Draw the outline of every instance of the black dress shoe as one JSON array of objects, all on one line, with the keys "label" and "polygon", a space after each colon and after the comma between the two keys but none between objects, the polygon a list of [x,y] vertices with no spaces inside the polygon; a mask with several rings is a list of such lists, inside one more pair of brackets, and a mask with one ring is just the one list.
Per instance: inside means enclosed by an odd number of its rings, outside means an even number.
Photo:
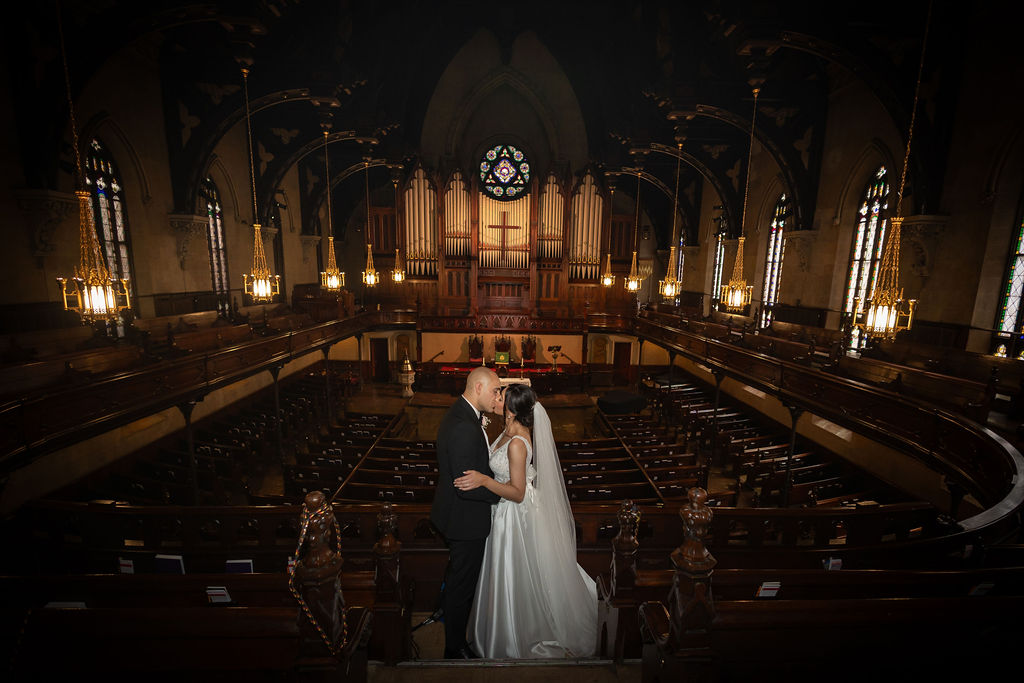
[{"label": "black dress shoe", "polygon": [[479,659],[480,657],[468,646],[467,646],[453,650],[445,649],[444,654],[444,659]]}]

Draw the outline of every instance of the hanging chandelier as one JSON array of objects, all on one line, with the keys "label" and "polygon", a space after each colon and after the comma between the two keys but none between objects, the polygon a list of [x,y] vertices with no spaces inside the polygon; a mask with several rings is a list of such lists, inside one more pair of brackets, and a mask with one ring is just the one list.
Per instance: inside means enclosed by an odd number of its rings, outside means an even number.
[{"label": "hanging chandelier", "polygon": [[252,270],[249,274],[243,274],[243,292],[252,297],[254,303],[270,303],[280,292],[280,276],[272,274],[267,264],[258,216],[256,193],[250,107],[247,85],[248,68],[242,69],[246,110],[247,136],[250,167],[250,174],[253,205],[254,251]]},{"label": "hanging chandelier", "polygon": [[642,283],[642,278],[638,272],[637,261],[637,237],[639,232],[640,218],[640,188],[641,176],[640,171],[641,170],[637,169],[636,213],[634,235],[634,241],[631,266],[630,271],[624,282],[624,288],[631,293],[638,293]]},{"label": "hanging chandelier", "polygon": [[369,163],[367,160],[366,165],[365,188],[366,186],[366,217],[367,257],[366,266],[363,272],[362,277],[364,284],[369,287],[373,287],[377,285],[379,281],[379,276],[374,266],[372,253],[371,232],[370,201],[370,197],[368,180],[369,168]]},{"label": "hanging chandelier", "polygon": [[405,279],[405,273],[399,248],[396,248],[395,253],[395,263],[394,268],[392,271],[392,281],[400,285]]},{"label": "hanging chandelier", "polygon": [[[404,283],[406,275],[399,248],[395,249],[395,258],[394,267],[392,271],[392,279],[394,283],[399,284]],[[398,222],[398,178],[393,176],[393,183],[395,194],[395,218],[396,234],[401,232],[397,230]]]},{"label": "hanging chandelier", "polygon": [[345,284],[345,274],[337,267],[334,245],[331,199],[331,178],[329,170],[329,163],[327,146],[328,140],[328,130],[323,130],[324,140],[325,168],[327,193],[326,197],[328,218],[328,261],[326,269],[321,272],[321,288],[327,292],[334,294],[339,293]]},{"label": "hanging chandelier", "polygon": [[616,277],[612,272],[611,263],[611,255],[610,252],[606,254],[606,259],[603,271],[600,280],[603,287],[610,287],[614,284]]},{"label": "hanging chandelier", "polygon": [[[614,285],[616,278],[612,271],[610,250],[606,255],[605,265],[603,271],[600,276],[600,282],[602,286],[608,288]],[[614,184],[610,189],[609,216],[609,234],[610,232],[610,226],[614,210]]]},{"label": "hanging chandelier", "polygon": [[896,201],[896,215],[890,219],[891,229],[883,251],[878,278],[872,295],[862,308],[859,297],[854,299],[854,315],[853,326],[870,339],[879,340],[893,340],[899,332],[911,329],[917,300],[903,300],[903,290],[898,285],[902,217],[901,208],[910,154],[931,15],[930,2],[926,20],[903,165]]},{"label": "hanging chandelier", "polygon": [[659,291],[664,298],[674,300],[681,290],[681,284],[677,278],[678,263],[677,258],[678,235],[676,229],[677,221],[680,166],[682,144],[678,143],[678,150],[675,183],[675,192],[673,206],[673,218],[669,259],[665,278],[659,282]]},{"label": "hanging chandelier", "polygon": [[748,285],[743,275],[743,260],[744,256],[743,247],[745,239],[745,219],[748,202],[752,154],[758,99],[760,88],[754,87],[753,92],[754,102],[750,133],[743,205],[737,251],[732,275],[727,285],[723,285],[721,289],[720,300],[728,311],[741,312],[750,304],[752,297],[752,286]]},{"label": "hanging chandelier", "polygon": [[79,314],[83,325],[98,322],[116,322],[122,311],[130,309],[130,296],[127,278],[116,278],[111,276],[95,228],[90,191],[86,187],[86,177],[82,166],[76,122],[71,91],[62,23],[58,13],[58,22],[74,154],[77,172],[77,185],[76,194],[79,206],[80,261],[71,279],[56,277],[65,310],[70,310]]}]

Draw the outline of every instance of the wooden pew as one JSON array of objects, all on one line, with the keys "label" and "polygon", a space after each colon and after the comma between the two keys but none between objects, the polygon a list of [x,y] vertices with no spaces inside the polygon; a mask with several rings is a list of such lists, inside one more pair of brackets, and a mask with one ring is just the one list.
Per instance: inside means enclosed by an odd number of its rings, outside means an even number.
[{"label": "wooden pew", "polygon": [[[712,628],[727,628],[719,620],[722,604],[751,604],[766,581],[780,582],[779,596],[762,598],[758,605],[780,604],[784,600],[788,609],[810,609],[819,615],[827,613],[824,604],[837,609],[842,601],[850,603],[846,609],[856,611],[854,599],[880,602],[888,599],[890,608],[902,609],[908,599],[922,601],[910,611],[934,609],[929,600],[960,600],[979,593],[1012,597],[1017,605],[1024,601],[1024,569],[945,571],[892,570],[754,569],[715,569],[716,562],[704,545],[704,533],[713,514],[705,505],[703,490],[697,492],[680,512],[683,523],[683,544],[671,554],[672,569],[644,569],[638,561],[640,512],[630,504],[624,504],[619,511],[619,535],[612,541],[613,555],[610,574],[600,577],[599,584],[603,655],[619,660],[639,654],[641,630],[637,628],[637,611],[641,617],[647,643],[659,643],[653,652],[644,647],[645,677],[656,653],[664,662],[675,657],[666,646],[666,634],[672,631],[676,648],[684,631],[677,626],[681,608],[693,615],[687,623],[702,629],[705,636],[693,639],[692,646],[703,648],[705,657],[722,655],[708,646],[707,635]],[[761,629],[780,627],[769,607]],[[662,605],[651,600],[664,601],[672,607],[671,615]],[[791,618],[783,620],[795,625],[800,619]],[[710,589],[714,572],[714,600]]]},{"label": "wooden pew", "polygon": [[843,355],[828,369],[845,377],[878,385],[900,394],[958,410],[968,417],[984,424],[996,391],[995,383],[983,383],[940,374],[865,357],[853,358]]},{"label": "wooden pew", "polygon": [[243,343],[252,338],[252,331],[248,324],[244,325],[228,326],[218,326],[192,331],[173,333],[172,349],[182,354],[189,354],[213,350]]}]

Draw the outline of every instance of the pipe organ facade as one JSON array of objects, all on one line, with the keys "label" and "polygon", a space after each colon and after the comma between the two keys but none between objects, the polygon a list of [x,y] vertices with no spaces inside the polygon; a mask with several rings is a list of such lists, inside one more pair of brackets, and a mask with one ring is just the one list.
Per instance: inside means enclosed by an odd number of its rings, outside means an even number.
[{"label": "pipe organ facade", "polygon": [[466,181],[460,172],[456,171],[453,175],[444,197],[444,216],[443,235],[445,256],[464,260],[470,256],[471,230],[470,196]]},{"label": "pipe organ facade", "polygon": [[572,199],[572,216],[569,245],[569,277],[574,280],[592,280],[597,278],[600,265],[601,229],[603,222],[603,199],[600,195],[593,175],[588,171],[580,182]]},{"label": "pipe organ facade", "polygon": [[553,174],[549,174],[540,197],[540,211],[537,253],[537,257],[543,259],[560,259],[562,255],[562,246],[564,235],[564,199],[561,187],[556,178]]},{"label": "pipe organ facade", "polygon": [[405,191],[404,199],[405,205],[405,242],[406,266],[409,276],[432,276],[437,274],[437,243],[435,234],[437,226],[437,204],[436,193],[423,168],[419,167],[414,172]]}]

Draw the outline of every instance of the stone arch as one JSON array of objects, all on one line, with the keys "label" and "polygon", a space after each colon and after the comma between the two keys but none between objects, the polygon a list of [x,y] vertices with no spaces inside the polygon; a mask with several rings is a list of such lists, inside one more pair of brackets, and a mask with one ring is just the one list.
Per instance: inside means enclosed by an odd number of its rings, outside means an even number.
[{"label": "stone arch", "polygon": [[[82,129],[80,137],[80,145],[87,145],[89,140],[94,137],[102,139],[106,147],[118,162],[122,175],[129,167],[133,170],[135,177],[135,183],[129,183],[129,188],[134,184],[144,205],[152,199],[149,179],[144,165],[134,145],[114,119],[106,112],[100,112],[87,123]],[[82,153],[86,154],[83,147]],[[126,164],[125,160],[131,163]]]}]

